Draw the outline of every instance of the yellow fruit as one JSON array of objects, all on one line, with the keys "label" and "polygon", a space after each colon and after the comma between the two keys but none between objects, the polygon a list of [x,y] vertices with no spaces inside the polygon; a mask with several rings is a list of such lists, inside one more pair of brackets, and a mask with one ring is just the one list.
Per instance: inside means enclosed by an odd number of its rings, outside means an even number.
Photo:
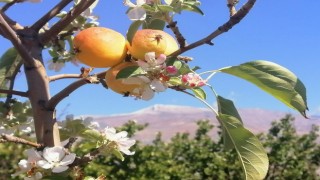
[{"label": "yellow fruit", "polygon": [[73,41],[73,45],[76,53],[76,58],[81,62],[89,66],[98,68],[107,67],[111,67],[118,64],[123,61],[125,57],[127,52],[126,41],[125,37],[121,34],[111,29],[106,28],[102,27],[92,27],[81,31],[75,37]]},{"label": "yellow fruit", "polygon": [[105,78],[106,82],[106,83],[109,89],[113,90],[113,91],[123,95],[130,95],[139,96],[138,92],[133,92],[134,89],[142,87],[140,86],[142,85],[138,83],[136,84],[127,84],[122,81],[125,79],[116,79],[116,77],[119,71],[127,67],[132,66],[137,66],[137,64],[136,63],[128,62],[124,62],[122,63],[117,65],[107,70]]},{"label": "yellow fruit", "polygon": [[175,51],[179,49],[179,47],[176,41],[172,36],[165,32],[160,30],[146,29],[141,29],[143,30],[138,30],[135,34],[132,40],[131,45],[128,42],[128,49],[130,53],[134,58],[139,59],[145,59],[144,57],[146,53],[151,52],[155,52],[157,56],[161,54],[169,55],[170,54]]}]

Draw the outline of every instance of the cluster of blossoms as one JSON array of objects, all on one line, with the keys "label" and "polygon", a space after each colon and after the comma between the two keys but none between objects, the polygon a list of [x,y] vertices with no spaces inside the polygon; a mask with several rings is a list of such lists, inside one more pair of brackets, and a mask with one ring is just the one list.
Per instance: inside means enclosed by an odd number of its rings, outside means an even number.
[{"label": "cluster of blossoms", "polygon": [[135,140],[131,140],[127,137],[128,133],[126,131],[122,131],[117,133],[115,128],[112,128],[108,127],[104,129],[103,133],[108,141],[109,141],[109,144],[113,144],[116,149],[127,155],[133,155],[135,152],[130,151],[129,148],[135,144],[136,142]]},{"label": "cluster of blossoms", "polygon": [[55,146],[57,147],[47,147],[42,151],[38,151],[34,149],[30,149],[26,150],[26,154],[28,157],[27,161],[26,159],[21,160],[18,164],[20,171],[12,175],[14,177],[21,174],[26,173],[27,177],[23,178],[26,180],[37,179],[42,179],[43,175],[43,173],[47,170],[52,169],[50,170],[54,173],[59,173],[67,170],[69,165],[75,160],[76,155],[73,153],[67,153],[65,149],[64,148],[60,146]]},{"label": "cluster of blossoms", "polygon": [[176,75],[178,71],[176,67],[172,66],[166,66],[166,57],[164,54],[160,54],[157,58],[155,52],[150,52],[145,54],[145,58],[144,60],[138,59],[137,64],[141,67],[144,72],[142,76],[131,77],[123,80],[123,83],[128,84],[138,84],[142,85],[140,87],[133,90],[134,94],[140,94],[140,98],[146,100],[153,98],[154,94],[154,92],[161,92],[165,91],[168,87],[168,82],[170,79],[170,77]]},{"label": "cluster of blossoms", "polygon": [[[73,163],[76,157],[76,154],[68,152],[64,147],[60,146],[53,147],[45,147],[42,152],[35,149],[30,149],[26,150],[27,159],[22,159],[18,164],[20,170],[11,176],[15,177],[21,174],[25,174],[25,180],[35,180],[42,179],[43,177],[52,173],[60,173],[65,171],[69,169],[69,165]],[[105,140],[105,145],[110,152],[113,152],[114,150],[119,151],[127,155],[133,155],[135,152],[128,150],[135,144],[136,140],[132,140],[127,137],[128,133],[126,131],[122,131],[117,133],[114,128],[106,127],[101,133]],[[88,124],[88,128],[93,130],[100,125],[98,123],[92,122],[90,118],[86,118],[83,122],[84,124]],[[69,141],[66,141],[61,144],[65,144]],[[100,152],[103,153],[110,153],[108,152]],[[67,117],[72,119],[74,117]]]},{"label": "cluster of blossoms", "polygon": [[204,86],[206,84],[206,80],[204,80],[197,74],[193,72],[181,75],[176,67],[171,65],[169,66],[166,65],[166,61],[167,57],[163,54],[160,54],[157,58],[155,52],[150,52],[145,54],[145,59],[143,60],[139,59],[137,62],[138,66],[144,71],[141,75],[128,78],[123,80],[123,83],[128,84],[139,84],[140,86],[132,91],[135,93],[140,95],[139,99],[148,100],[154,97],[155,92],[161,92],[165,91],[168,87],[173,86],[170,82],[171,77],[178,77],[181,81],[181,85],[180,83],[181,88],[195,88]]}]

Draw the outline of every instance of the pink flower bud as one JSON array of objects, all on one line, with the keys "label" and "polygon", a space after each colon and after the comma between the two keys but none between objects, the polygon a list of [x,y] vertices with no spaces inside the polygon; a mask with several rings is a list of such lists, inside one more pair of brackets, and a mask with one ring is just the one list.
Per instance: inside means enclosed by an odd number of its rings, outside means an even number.
[{"label": "pink flower bud", "polygon": [[176,67],[174,66],[168,66],[166,67],[166,71],[169,75],[173,75],[177,74],[178,71]]}]

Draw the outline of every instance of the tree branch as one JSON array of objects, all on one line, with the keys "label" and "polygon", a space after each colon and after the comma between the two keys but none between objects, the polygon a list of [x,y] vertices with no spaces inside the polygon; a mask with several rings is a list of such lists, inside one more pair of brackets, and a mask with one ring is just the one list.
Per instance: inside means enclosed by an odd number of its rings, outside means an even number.
[{"label": "tree branch", "polygon": [[17,91],[13,90],[0,89],[0,94],[6,94],[17,95],[23,97],[28,97],[28,93],[26,92]]},{"label": "tree branch", "polygon": [[14,0],[10,2],[5,4],[1,9],[1,11],[5,12],[7,10],[13,5],[17,3],[23,2],[23,0]]},{"label": "tree branch", "polygon": [[177,40],[179,44],[182,49],[186,46],[186,40],[181,33],[177,25],[177,21],[173,21],[171,17],[170,18],[168,14],[166,16],[166,22],[168,23],[167,28],[170,28],[175,35]]},{"label": "tree branch", "polygon": [[37,148],[39,148],[43,146],[40,144],[29,141],[28,140],[13,136],[5,134],[1,134],[2,141],[0,139],[0,142],[13,142],[14,143],[27,145]]},{"label": "tree branch", "polygon": [[61,1],[54,7],[42,17],[36,22],[31,26],[31,29],[34,29],[35,31],[39,31],[46,23],[54,17],[65,7],[71,2],[74,0],[63,0]]},{"label": "tree branch", "polygon": [[61,74],[57,75],[51,76],[49,78],[49,82],[50,82],[61,79],[74,78],[80,78],[84,77],[80,74]]},{"label": "tree branch", "polygon": [[90,77],[83,78],[79,80],[74,82],[62,90],[50,99],[47,103],[45,107],[46,109],[51,110],[55,109],[55,108],[60,101],[67,97],[74,91],[80,87],[86,84],[93,83],[99,83],[99,82],[95,76],[88,76]]},{"label": "tree branch", "polygon": [[224,24],[217,29],[209,35],[208,36],[187,46],[183,48],[181,48],[170,55],[171,56],[177,56],[187,51],[202,45],[205,44],[213,45],[213,43],[211,41],[218,36],[228,31],[235,25],[238,23],[246,16],[253,6],[255,4],[256,0],[248,0],[248,2],[242,6],[240,10],[237,13],[230,17],[230,19]]},{"label": "tree branch", "polygon": [[[12,74],[11,77],[7,78],[9,79],[10,86],[9,84],[9,90],[11,90],[12,91],[14,87],[15,79],[16,76],[20,70],[20,69],[22,65],[22,61],[21,60]],[[8,93],[7,92],[7,97],[5,103],[4,107],[5,105],[5,107],[9,107],[9,103],[11,102],[12,98],[12,94]]]},{"label": "tree branch", "polygon": [[71,167],[78,166],[82,165],[87,164],[93,160],[99,153],[100,155],[100,149],[102,147],[97,148],[88,153],[82,157],[81,158],[77,157],[76,158],[74,162],[69,166]]},{"label": "tree branch", "polygon": [[23,59],[24,63],[30,67],[34,67],[35,65],[34,61],[32,57],[29,53],[16,33],[9,25],[5,19],[4,20],[3,14],[4,13],[0,12],[0,29],[3,34],[10,40],[20,55]]},{"label": "tree branch", "polygon": [[46,31],[42,34],[40,38],[40,42],[41,42],[43,46],[55,37],[67,26],[77,17],[84,11],[92,5],[96,0],[82,0],[80,3],[75,6],[72,10],[67,13],[67,15],[62,18],[47,31]]}]

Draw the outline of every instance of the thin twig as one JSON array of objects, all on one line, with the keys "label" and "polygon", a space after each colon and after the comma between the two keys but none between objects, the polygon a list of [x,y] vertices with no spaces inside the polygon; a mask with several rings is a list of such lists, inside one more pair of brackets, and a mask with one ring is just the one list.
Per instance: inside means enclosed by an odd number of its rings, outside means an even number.
[{"label": "thin twig", "polygon": [[170,15],[166,15],[166,22],[168,23],[167,28],[170,28],[175,35],[177,40],[179,44],[182,49],[186,46],[186,40],[181,33],[177,25],[177,21],[173,21],[171,17],[168,16]]},{"label": "thin twig", "polygon": [[17,91],[13,90],[0,89],[0,94],[6,94],[17,95],[23,97],[28,97],[28,93],[26,92]]},{"label": "thin twig", "polygon": [[63,146],[65,147],[63,148],[70,149],[73,144],[74,144],[77,139],[76,137],[70,137],[67,144]]},{"label": "thin twig", "polygon": [[24,28],[24,27],[15,21],[13,20],[9,17],[3,12],[0,10],[0,13],[5,21],[12,29],[16,31],[19,30],[23,30]]},{"label": "thin twig", "polygon": [[87,164],[93,160],[99,153],[100,155],[100,148],[97,148],[93,150],[82,157],[81,158],[77,157],[76,157],[75,161],[68,167],[80,166],[81,165]]},{"label": "thin twig", "polygon": [[5,4],[1,9],[1,11],[5,12],[7,10],[13,5],[20,2],[23,2],[23,0],[14,0],[10,2]]},{"label": "thin twig", "polygon": [[62,18],[47,31],[46,31],[41,35],[40,40],[41,38],[41,43],[44,45],[50,41],[55,37],[67,26],[77,17],[84,11],[92,5],[96,0],[83,0],[78,4],[71,10]]},{"label": "thin twig", "polygon": [[67,97],[74,91],[80,87],[86,84],[95,83],[99,83],[99,80],[98,82],[97,77],[91,76],[89,77],[83,78],[72,83],[62,90],[52,97],[47,103],[45,107],[47,108],[45,109],[51,110],[55,109],[55,108],[60,101]]},{"label": "thin twig", "polygon": [[22,58],[23,56],[23,59],[24,63],[30,67],[35,67],[35,65],[34,61],[32,57],[27,50],[16,33],[9,25],[4,18],[2,14],[2,12],[0,12],[0,28],[1,32],[5,34],[7,38],[11,41],[14,46],[19,53]]},{"label": "thin twig", "polygon": [[82,78],[82,75],[80,74],[61,74],[57,75],[51,76],[49,78],[49,82],[50,82],[61,79],[74,78]]},{"label": "thin twig", "polygon": [[[18,73],[19,71],[20,73],[20,69],[22,65],[22,61],[20,61],[16,67],[16,68],[12,74],[11,77],[8,78],[10,84],[9,85],[9,90],[11,90],[12,91],[14,87],[15,79]],[[12,99],[12,95],[14,94],[10,94],[8,93],[6,98],[4,107],[9,107],[9,103],[10,103]],[[20,59],[20,56],[19,57]]]},{"label": "thin twig", "polygon": [[14,143],[27,145],[37,148],[39,148],[43,146],[40,144],[29,141],[28,140],[13,136],[5,134],[1,134],[1,137],[3,141],[1,142],[12,142]]},{"label": "thin twig", "polygon": [[74,0],[62,0],[54,7],[49,11],[42,17],[36,22],[31,26],[31,29],[34,29],[36,31],[40,30],[46,23],[54,17],[65,7],[71,2]]},{"label": "thin twig", "polygon": [[230,17],[236,14],[237,12],[236,7],[235,9],[235,5],[240,1],[236,0],[227,0],[227,6],[229,9]]},{"label": "thin twig", "polygon": [[208,36],[187,46],[183,48],[181,48],[170,55],[171,56],[177,56],[187,51],[195,48],[204,44],[214,45],[213,44],[211,41],[218,36],[226,32],[232,28],[232,27],[238,23],[246,16],[253,6],[255,4],[256,0],[248,0],[248,2],[242,6],[240,10],[235,14],[224,24],[217,29],[209,35]]}]

